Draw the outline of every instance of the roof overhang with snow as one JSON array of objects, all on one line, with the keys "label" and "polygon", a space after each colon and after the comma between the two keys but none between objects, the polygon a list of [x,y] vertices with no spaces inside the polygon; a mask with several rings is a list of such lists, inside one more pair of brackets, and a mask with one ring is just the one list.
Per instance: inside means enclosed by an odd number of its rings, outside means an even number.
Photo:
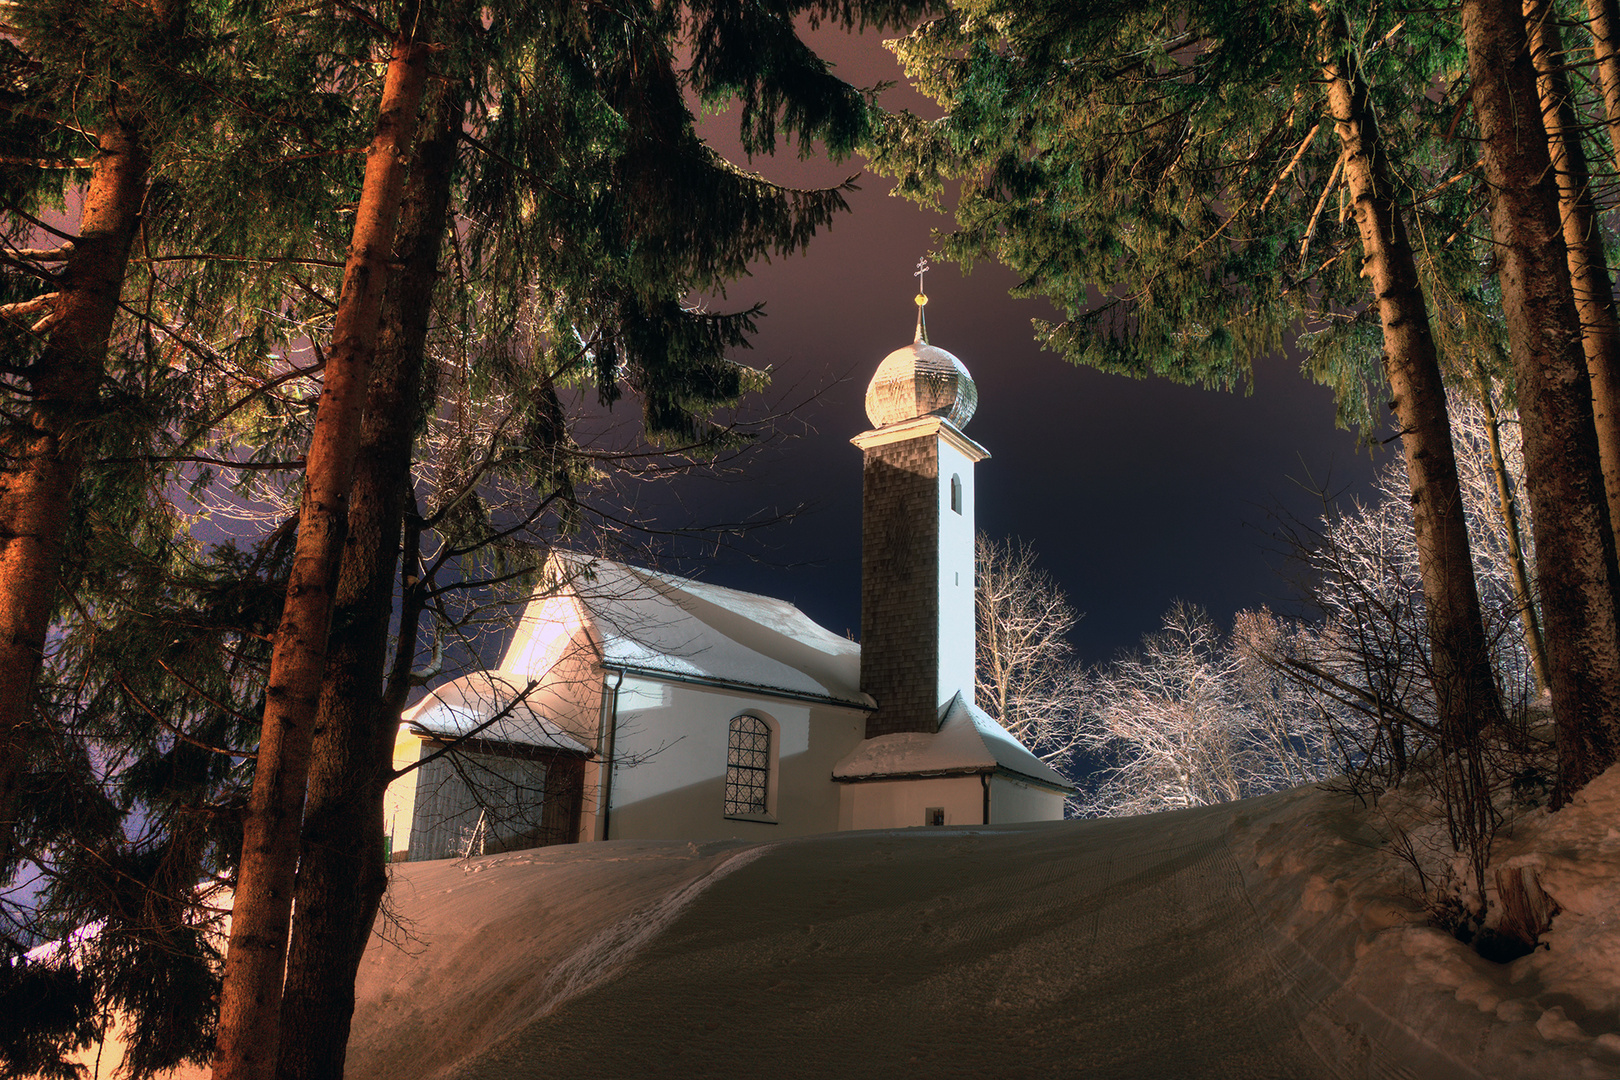
[{"label": "roof overhang with snow", "polygon": [[618,671],[631,676],[774,698],[817,704],[823,704],[873,713],[878,708],[869,696],[862,695],[863,700],[854,701],[832,695],[793,691],[770,686],[708,676],[666,670],[651,666],[609,663],[604,661],[602,667],[609,671]]},{"label": "roof overhang with snow", "polygon": [[875,429],[856,436],[850,440],[858,449],[868,450],[874,447],[934,435],[940,437],[974,462],[990,457],[989,451],[969,437],[947,419],[936,415],[927,415]]},{"label": "roof overhang with snow", "polygon": [[591,751],[532,706],[529,699],[534,687],[521,687],[493,672],[476,672],[440,685],[402,716],[402,724],[419,738],[441,740],[465,740],[590,756]]},{"label": "roof overhang with snow", "polygon": [[990,716],[959,693],[941,708],[939,726],[935,733],[903,732],[866,740],[834,766],[832,777],[836,782],[855,783],[885,780],[911,780],[985,774],[1004,775],[1030,785],[1072,795],[1076,786],[1039,759]]},{"label": "roof overhang with snow", "polygon": [[588,626],[603,669],[670,681],[871,711],[877,704],[860,689],[859,644],[824,629],[786,601],[600,559],[584,560],[562,555],[561,570]]}]

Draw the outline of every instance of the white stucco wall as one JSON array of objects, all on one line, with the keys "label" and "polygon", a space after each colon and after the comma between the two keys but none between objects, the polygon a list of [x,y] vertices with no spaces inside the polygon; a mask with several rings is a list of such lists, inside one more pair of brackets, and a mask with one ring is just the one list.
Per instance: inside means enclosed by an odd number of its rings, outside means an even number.
[{"label": "white stucco wall", "polygon": [[[418,775],[418,770],[412,770],[390,783],[385,792],[384,821],[385,832],[391,838],[390,849],[393,857],[398,857],[407,852],[411,832]],[[421,755],[422,741],[401,725],[396,735],[391,768],[397,771],[417,762]]]},{"label": "white stucco wall", "polygon": [[[840,829],[867,829],[924,826],[929,808],[944,808],[947,827],[984,824],[983,789],[981,777],[976,775],[908,780],[870,781],[845,784],[840,807]],[[999,774],[991,778],[991,825],[1063,819],[1064,800],[1061,794]]]},{"label": "white stucco wall", "polygon": [[[625,678],[619,696],[608,830],[610,839],[708,840],[735,837],[762,839],[830,832],[839,827],[839,786],[831,780],[832,767],[864,737],[865,713],[859,710],[762,697],[752,698],[742,693],[631,676]],[[745,711],[768,720],[775,730],[771,801],[774,821],[732,819],[725,816],[725,780],[730,719]]]},{"label": "white stucco wall", "polygon": [[1004,775],[996,775],[992,781],[992,823],[1001,824],[1022,822],[1062,820],[1064,812],[1064,796],[1051,790],[1024,783]]},{"label": "white stucco wall", "polygon": [[[936,436],[939,448],[938,495],[939,536],[939,644],[938,703],[943,704],[959,691],[971,702],[974,690],[975,632],[974,577],[974,524],[975,518],[974,461],[943,436]],[[953,476],[961,479],[962,505],[960,514],[951,508],[951,483]]]},{"label": "white stucco wall", "polygon": [[499,669],[519,677],[537,677],[549,671],[565,656],[580,649],[580,635],[586,621],[578,599],[567,591],[553,594],[528,605],[521,616],[517,630],[502,659]]},{"label": "white stucco wall", "polygon": [[983,825],[983,787],[978,775],[914,780],[872,781],[844,784],[840,804],[839,829],[866,829],[920,827],[926,825],[928,808],[944,808],[946,826]]}]

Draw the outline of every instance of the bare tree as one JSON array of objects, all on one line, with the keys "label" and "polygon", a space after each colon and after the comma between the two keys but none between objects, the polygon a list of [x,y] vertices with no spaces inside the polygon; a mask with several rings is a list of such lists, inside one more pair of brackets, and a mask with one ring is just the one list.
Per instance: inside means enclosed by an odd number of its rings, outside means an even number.
[{"label": "bare tree", "polygon": [[1232,801],[1323,778],[1328,765],[1323,728],[1291,721],[1295,691],[1269,677],[1229,641],[1201,608],[1178,600],[1166,615],[1162,631],[1145,637],[1141,648],[1093,675],[1085,720],[1079,732],[1083,746],[1103,762],[1080,806],[1087,815],[1131,815]]},{"label": "bare tree", "polygon": [[1411,515],[1402,461],[1392,461],[1377,479],[1377,498],[1326,512],[1319,526],[1293,529],[1289,537],[1310,573],[1307,598],[1323,616],[1315,626],[1243,626],[1246,652],[1298,687],[1302,710],[1330,730],[1335,765],[1348,789],[1371,800],[1396,787],[1433,796],[1437,814],[1429,830],[1440,838],[1434,852],[1418,852],[1405,832],[1391,837],[1396,852],[1413,864],[1430,903],[1453,903],[1453,882],[1424,865],[1465,855],[1472,872],[1471,888],[1482,896],[1491,846],[1507,812],[1506,792],[1523,802],[1550,772],[1523,722],[1529,701],[1539,690],[1535,602],[1525,565],[1535,554],[1519,532],[1517,503],[1522,474],[1517,418],[1508,410],[1497,410],[1484,383],[1478,401],[1454,398],[1451,408],[1460,486],[1494,675],[1508,707],[1508,720],[1471,745],[1450,740],[1429,672],[1435,660],[1411,538]]},{"label": "bare tree", "polygon": [[[1305,558],[1312,571],[1311,599],[1337,634],[1353,634],[1363,652],[1377,637],[1380,668],[1410,672],[1424,669],[1433,653],[1423,614],[1424,597],[1410,540],[1412,525],[1404,462],[1392,459],[1375,481],[1376,498],[1325,513],[1320,532],[1310,539]],[[1511,708],[1520,706],[1537,685],[1532,635],[1513,631],[1516,624],[1535,624],[1534,596],[1522,568],[1534,562],[1534,551],[1519,523],[1523,465],[1516,414],[1454,394],[1450,407],[1464,516],[1467,522],[1493,669]],[[1438,715],[1428,687],[1419,685],[1401,690],[1403,706],[1419,716]]]},{"label": "bare tree", "polygon": [[981,532],[976,538],[976,697],[979,704],[1038,756],[1051,764],[1069,758],[1078,744],[1078,721],[1085,694],[1084,680],[1066,636],[1080,618],[1057,583],[1037,565],[1035,549],[1019,540],[993,541]]}]

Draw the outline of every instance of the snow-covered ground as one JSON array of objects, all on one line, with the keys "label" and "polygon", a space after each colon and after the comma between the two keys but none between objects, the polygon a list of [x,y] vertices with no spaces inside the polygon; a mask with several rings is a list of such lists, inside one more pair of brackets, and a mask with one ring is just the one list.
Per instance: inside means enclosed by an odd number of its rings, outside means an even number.
[{"label": "snow-covered ground", "polygon": [[613,842],[397,867],[388,905],[392,918],[363,965],[348,1074],[354,1080],[672,1076],[813,1077],[1422,1077],[1620,1078],[1620,770],[1611,770],[1557,816],[1534,811],[1498,842],[1495,865],[1532,866],[1561,909],[1541,951],[1501,966],[1428,925],[1405,868],[1382,848],[1383,831],[1400,818],[1399,799],[1367,812],[1346,796],[1312,788],[1231,805],[1139,818],[1000,827],[850,833],[758,845]]}]

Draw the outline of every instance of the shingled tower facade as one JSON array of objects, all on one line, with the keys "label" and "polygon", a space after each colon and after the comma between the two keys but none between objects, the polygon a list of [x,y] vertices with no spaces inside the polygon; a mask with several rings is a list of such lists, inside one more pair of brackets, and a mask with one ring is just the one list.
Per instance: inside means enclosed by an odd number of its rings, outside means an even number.
[{"label": "shingled tower facade", "polygon": [[974,582],[974,465],[989,453],[961,432],[977,406],[977,390],[965,366],[954,356],[928,343],[920,319],[916,341],[883,360],[867,389],[866,410],[874,427],[851,441],[864,452],[862,556],[861,689],[875,699],[878,709],[867,718],[867,738],[903,732],[935,733],[942,707],[959,691],[969,703],[973,700],[975,643]]}]

